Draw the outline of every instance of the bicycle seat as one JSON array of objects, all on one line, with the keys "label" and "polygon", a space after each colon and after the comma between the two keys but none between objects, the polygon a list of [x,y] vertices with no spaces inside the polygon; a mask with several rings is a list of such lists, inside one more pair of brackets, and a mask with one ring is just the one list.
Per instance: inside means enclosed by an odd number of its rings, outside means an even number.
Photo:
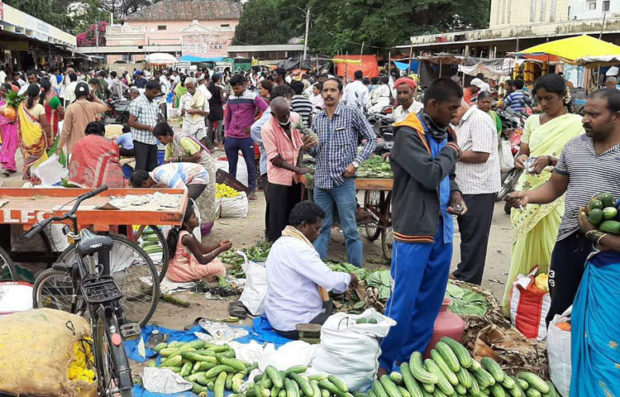
[{"label": "bicycle seat", "polygon": [[81,241],[77,244],[77,253],[82,257],[86,256],[91,255],[103,248],[111,249],[113,245],[113,241],[109,236],[96,235],[88,231],[83,231],[82,237]]}]

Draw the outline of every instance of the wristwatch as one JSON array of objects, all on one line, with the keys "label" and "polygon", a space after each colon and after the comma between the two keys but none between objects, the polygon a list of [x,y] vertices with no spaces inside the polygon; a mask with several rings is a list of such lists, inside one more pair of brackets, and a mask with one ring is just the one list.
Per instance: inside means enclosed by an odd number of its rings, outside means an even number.
[{"label": "wristwatch", "polygon": [[354,160],[352,163],[353,165],[356,169],[359,168],[360,164],[357,160]]}]

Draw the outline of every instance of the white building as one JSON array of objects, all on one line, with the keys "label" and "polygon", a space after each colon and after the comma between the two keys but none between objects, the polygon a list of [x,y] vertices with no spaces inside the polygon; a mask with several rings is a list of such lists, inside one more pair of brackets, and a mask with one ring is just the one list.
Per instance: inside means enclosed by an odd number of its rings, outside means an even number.
[{"label": "white building", "polygon": [[[569,19],[569,2],[574,0],[492,0],[491,4],[490,19],[490,29],[546,23],[561,22]],[[620,2],[620,0],[612,0],[615,2]],[[587,0],[575,0],[584,2]]]},{"label": "white building", "polygon": [[571,20],[593,19],[598,18],[603,18],[604,13],[609,17],[610,14],[620,14],[620,0],[569,0],[568,11],[570,21]]}]

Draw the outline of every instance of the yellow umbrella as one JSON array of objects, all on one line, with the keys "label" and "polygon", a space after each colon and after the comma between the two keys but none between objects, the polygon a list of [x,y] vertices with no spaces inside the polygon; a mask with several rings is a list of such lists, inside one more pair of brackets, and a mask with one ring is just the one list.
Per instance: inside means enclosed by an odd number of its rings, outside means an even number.
[{"label": "yellow umbrella", "polygon": [[538,45],[516,53],[515,55],[527,57],[529,55],[546,55],[558,57],[565,62],[570,64],[585,63],[579,59],[586,59],[590,62],[600,59],[609,59],[608,57],[620,56],[620,47],[611,43],[597,39],[587,35],[583,35],[574,37],[553,41]]}]

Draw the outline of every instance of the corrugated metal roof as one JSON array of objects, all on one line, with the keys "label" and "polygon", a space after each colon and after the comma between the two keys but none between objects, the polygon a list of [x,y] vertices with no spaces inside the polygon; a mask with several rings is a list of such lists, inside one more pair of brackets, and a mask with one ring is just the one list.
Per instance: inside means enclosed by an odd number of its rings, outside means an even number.
[{"label": "corrugated metal roof", "polygon": [[242,11],[242,5],[236,1],[218,0],[163,0],[127,16],[125,20],[209,20],[232,19],[239,19]]}]

